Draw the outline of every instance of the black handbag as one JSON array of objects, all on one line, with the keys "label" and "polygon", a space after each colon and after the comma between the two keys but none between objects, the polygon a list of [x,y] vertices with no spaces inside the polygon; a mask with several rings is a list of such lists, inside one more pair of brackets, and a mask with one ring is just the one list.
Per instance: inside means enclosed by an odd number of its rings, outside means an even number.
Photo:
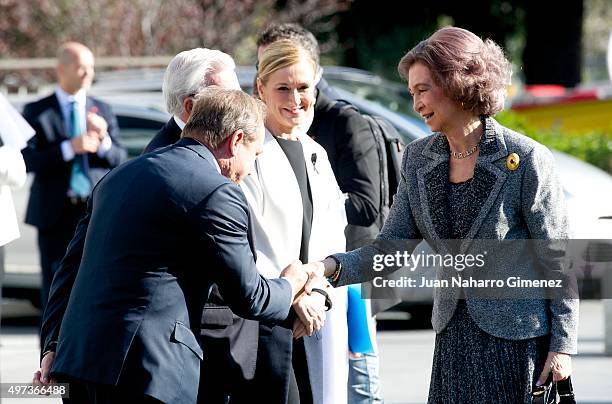
[{"label": "black handbag", "polygon": [[[573,388],[571,381],[571,377],[568,377],[567,379],[554,383],[550,377],[545,385],[533,387],[532,395],[532,404],[576,404]],[[557,402],[557,394],[560,400]],[[556,389],[552,389],[555,384]]]}]

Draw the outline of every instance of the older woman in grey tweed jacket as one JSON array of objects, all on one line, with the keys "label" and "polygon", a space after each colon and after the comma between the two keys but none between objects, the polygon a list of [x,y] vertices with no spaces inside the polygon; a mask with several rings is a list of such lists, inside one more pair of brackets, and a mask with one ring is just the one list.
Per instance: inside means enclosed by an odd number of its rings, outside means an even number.
[{"label": "older woman in grey tweed jacket", "polygon": [[[510,65],[497,45],[489,40],[483,41],[471,32],[449,26],[438,31],[406,54],[399,64],[399,71],[407,80],[414,99],[414,110],[421,115],[434,134],[408,145],[403,158],[402,175],[390,214],[376,241],[426,239],[438,253],[449,252],[444,239],[460,239],[459,253],[473,251],[474,240],[519,240],[524,239],[559,240],[568,238],[568,227],[562,190],[556,176],[552,154],[544,146],[497,123],[491,116],[502,109],[511,73]],[[577,352],[578,301],[574,299],[485,299],[473,297],[465,290],[450,297],[435,289],[432,325],[437,332],[429,397],[429,403],[530,403],[533,385],[544,382],[551,371],[555,380],[565,379],[571,372],[571,355]],[[358,283],[373,277],[372,271],[363,271],[375,250],[372,245],[344,254],[337,254],[320,263],[311,264],[311,270],[333,277],[335,285]],[[510,275],[535,273],[537,267],[552,271],[561,271],[559,260],[550,259],[556,252],[545,249],[531,249],[523,242],[520,250],[486,257],[500,270]]]}]

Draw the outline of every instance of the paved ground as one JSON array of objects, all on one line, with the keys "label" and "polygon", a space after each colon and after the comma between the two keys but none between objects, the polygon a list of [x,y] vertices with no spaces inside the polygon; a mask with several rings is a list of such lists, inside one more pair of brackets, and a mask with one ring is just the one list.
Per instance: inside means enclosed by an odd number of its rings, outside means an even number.
[{"label": "paved ground", "polygon": [[[391,321],[381,321],[380,327],[384,329],[379,333],[379,340],[381,360],[381,373],[383,393],[387,403],[426,403],[434,338],[433,331],[425,329],[408,329],[407,322]],[[612,403],[612,356],[603,356],[603,315],[601,302],[584,302],[581,306],[581,325],[579,335],[579,354],[574,359],[574,383],[579,403]],[[35,316],[36,312],[26,305],[13,303],[3,307],[3,315],[10,317],[8,323],[2,329],[0,353],[0,375],[3,382],[28,382],[38,362],[38,340],[36,336],[36,317],[23,317],[28,315]],[[3,399],[1,404],[29,404],[58,403],[58,400],[46,399]]]}]

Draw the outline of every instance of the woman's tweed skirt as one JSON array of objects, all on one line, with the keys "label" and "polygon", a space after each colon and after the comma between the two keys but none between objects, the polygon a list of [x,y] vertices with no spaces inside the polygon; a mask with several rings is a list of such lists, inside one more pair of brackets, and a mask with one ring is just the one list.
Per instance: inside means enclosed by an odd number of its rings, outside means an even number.
[{"label": "woman's tweed skirt", "polygon": [[436,336],[428,404],[457,404],[461,403],[480,404],[508,404],[531,403],[531,391],[541,373],[548,353],[549,337],[545,336],[524,340],[508,340],[489,335],[478,327],[469,314],[465,300],[460,300],[453,317],[446,328]]}]

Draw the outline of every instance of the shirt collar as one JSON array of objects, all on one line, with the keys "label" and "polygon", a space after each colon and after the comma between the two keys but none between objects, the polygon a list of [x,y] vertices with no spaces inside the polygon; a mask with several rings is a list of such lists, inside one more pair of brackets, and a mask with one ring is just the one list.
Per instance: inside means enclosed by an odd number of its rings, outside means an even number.
[{"label": "shirt collar", "polygon": [[71,102],[76,101],[80,105],[85,105],[86,99],[86,91],[83,89],[79,90],[76,94],[70,94],[65,91],[59,86],[56,87],[55,93],[59,101],[60,105],[66,106],[70,104]]},{"label": "shirt collar", "polygon": [[184,130],[186,123],[181,120],[177,115],[173,115],[175,122],[179,127],[182,130],[180,131]]}]

